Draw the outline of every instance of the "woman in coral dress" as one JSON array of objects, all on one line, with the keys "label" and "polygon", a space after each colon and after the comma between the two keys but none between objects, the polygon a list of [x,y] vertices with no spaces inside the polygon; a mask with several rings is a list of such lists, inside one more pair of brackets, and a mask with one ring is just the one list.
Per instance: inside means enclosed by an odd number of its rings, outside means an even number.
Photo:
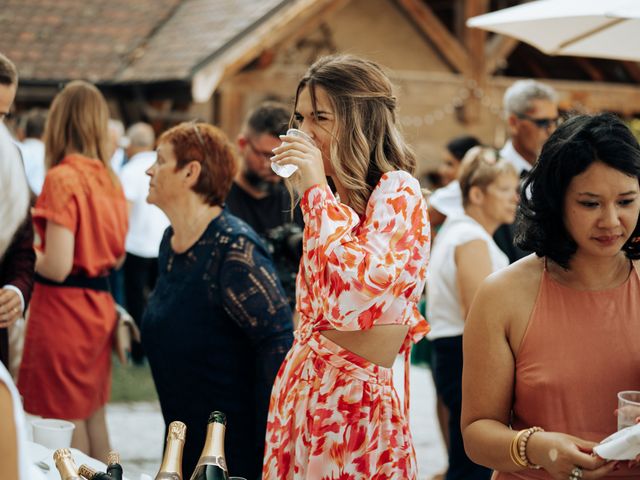
[{"label": "woman in coral dress", "polygon": [[104,99],[94,85],[77,81],[69,83],[53,101],[45,132],[46,157],[49,170],[40,196],[33,211],[37,250],[36,279],[30,310],[18,386],[23,397],[25,410],[31,414],[71,420],[76,426],[71,445],[94,457],[105,461],[109,448],[104,409],[110,393],[112,335],[116,324],[116,315],[106,276],[124,254],[124,245],[127,228],[126,200],[118,182],[108,166],[107,137],[108,108]]},{"label": "woman in coral dress", "polygon": [[592,451],[597,444],[616,431],[617,391],[640,390],[640,147],[631,130],[618,118],[609,114],[575,116],[564,123],[547,139],[537,163],[525,179],[518,217],[519,247],[536,252],[488,277],[480,287],[466,319],[464,334],[463,400],[461,426],[467,455],[475,462],[495,470],[493,480],[628,480],[640,478],[638,464],[601,458]]},{"label": "woman in coral dress", "polygon": [[[416,162],[395,125],[395,101],[388,78],[377,64],[351,56],[330,56],[316,61],[298,86],[294,122],[315,144],[296,136],[283,136],[284,144],[274,150],[276,163],[297,165],[298,171],[293,178],[294,187],[302,194],[301,205],[305,221],[303,256],[297,281],[297,308],[300,318],[295,341],[274,383],[267,428],[263,479],[416,479],[416,462],[408,421],[408,389],[402,406],[392,384],[390,368],[400,349],[408,354],[411,343],[425,336],[429,328],[416,306],[424,287],[429,245],[429,225],[426,207],[418,182],[412,177]],[[329,188],[325,174],[330,176],[340,199]]]}]

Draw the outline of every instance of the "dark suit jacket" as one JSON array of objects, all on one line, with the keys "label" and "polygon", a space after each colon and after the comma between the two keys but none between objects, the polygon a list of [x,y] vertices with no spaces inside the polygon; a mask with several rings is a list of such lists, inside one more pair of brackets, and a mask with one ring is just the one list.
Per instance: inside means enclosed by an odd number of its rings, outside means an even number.
[{"label": "dark suit jacket", "polygon": [[[11,244],[0,262],[0,289],[5,285],[10,284],[18,288],[21,292],[23,296],[25,304],[25,311],[29,302],[33,287],[35,263],[36,256],[33,247],[33,242],[34,236],[31,215],[29,214],[22,225],[15,234]],[[2,328],[0,331],[0,359],[8,369],[9,350],[8,349],[8,329]]]}]

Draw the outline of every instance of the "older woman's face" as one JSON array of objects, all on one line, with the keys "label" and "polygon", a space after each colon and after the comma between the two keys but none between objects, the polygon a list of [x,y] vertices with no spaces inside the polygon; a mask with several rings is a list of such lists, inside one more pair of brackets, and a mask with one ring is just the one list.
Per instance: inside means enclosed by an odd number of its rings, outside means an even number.
[{"label": "older woman's face", "polygon": [[157,154],[156,162],[145,172],[150,176],[149,192],[147,198],[147,202],[155,205],[161,208],[170,204],[172,200],[178,196],[182,190],[180,187],[182,183],[181,178],[180,171],[176,171],[177,162],[172,144],[168,142],[164,142],[159,144],[156,150]]},{"label": "older woman's face", "polygon": [[636,226],[640,212],[640,189],[638,179],[613,168],[601,162],[595,162],[586,170],[572,179],[565,195],[564,206],[564,223],[569,234],[578,246],[578,253],[594,256],[608,256],[617,254],[630,237]]}]

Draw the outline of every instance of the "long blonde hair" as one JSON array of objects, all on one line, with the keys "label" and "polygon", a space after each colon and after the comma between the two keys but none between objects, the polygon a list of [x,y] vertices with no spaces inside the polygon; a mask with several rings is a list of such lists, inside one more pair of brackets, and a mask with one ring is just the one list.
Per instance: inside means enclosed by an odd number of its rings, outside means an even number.
[{"label": "long blonde hair", "polygon": [[60,163],[68,153],[77,153],[87,157],[100,160],[108,170],[112,179],[117,183],[116,177],[110,166],[110,157],[108,145],[108,127],[109,111],[104,97],[94,85],[84,81],[78,80],[69,83],[64,88],[54,99],[46,123],[44,136],[46,165],[48,170]]},{"label": "long blonde hair", "polygon": [[392,84],[380,65],[374,62],[351,55],[332,55],[317,60],[309,69],[297,87],[295,106],[302,91],[308,87],[314,113],[317,114],[316,87],[322,87],[331,101],[336,120],[331,143],[329,160],[337,178],[347,191],[348,198],[344,200],[359,214],[364,214],[370,195],[384,173],[395,170],[403,170],[413,174],[416,166],[416,158],[400,133],[396,120],[396,99],[392,91]]}]

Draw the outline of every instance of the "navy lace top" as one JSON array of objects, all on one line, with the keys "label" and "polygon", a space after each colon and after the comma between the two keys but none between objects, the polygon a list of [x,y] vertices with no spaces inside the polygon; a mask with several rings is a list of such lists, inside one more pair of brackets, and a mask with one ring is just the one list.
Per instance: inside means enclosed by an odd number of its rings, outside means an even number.
[{"label": "navy lace top", "polygon": [[256,233],[244,222],[225,210],[210,223],[202,237],[186,252],[176,255],[169,242],[174,231],[169,226],[160,246],[158,282],[149,300],[142,322],[142,340],[148,357],[166,425],[178,419],[188,425],[183,455],[183,476],[189,478],[196,464],[204,442],[209,413],[217,409],[227,414],[227,429],[225,447],[229,473],[252,480],[260,477],[266,424],[271,388],[280,365],[291,345],[293,337],[292,315],[271,260]]}]

